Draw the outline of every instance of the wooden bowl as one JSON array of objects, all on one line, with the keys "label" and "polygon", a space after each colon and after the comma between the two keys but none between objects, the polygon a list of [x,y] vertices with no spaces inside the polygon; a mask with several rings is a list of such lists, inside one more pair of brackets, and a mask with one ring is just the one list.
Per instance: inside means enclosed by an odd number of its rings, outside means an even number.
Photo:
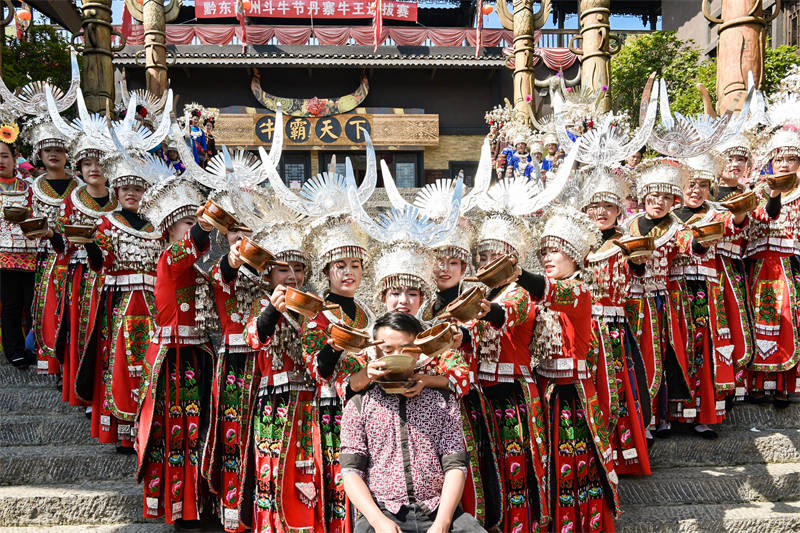
[{"label": "wooden bowl", "polygon": [[208,200],[204,207],[202,218],[223,234],[227,234],[230,229],[240,224],[236,218],[212,200]]},{"label": "wooden bowl", "polygon": [[32,218],[29,218],[19,223],[19,226],[26,238],[36,238],[41,237],[46,234],[48,229],[47,218],[45,217],[36,217]]},{"label": "wooden bowl", "polygon": [[720,205],[737,215],[750,212],[754,210],[758,207],[759,203],[758,197],[754,191],[748,191],[739,194],[726,201],[720,203]]},{"label": "wooden bowl", "polygon": [[242,260],[255,269],[260,272],[264,270],[271,265],[286,265],[286,263],[279,262],[275,260],[275,256],[270,252],[253,241],[247,236],[243,236],[239,244],[239,253]]},{"label": "wooden bowl", "polygon": [[440,318],[446,319],[451,317],[461,322],[467,322],[475,318],[481,312],[481,306],[480,304],[484,297],[483,291],[478,286],[473,286],[447,305],[443,314]]},{"label": "wooden bowl", "polygon": [[506,254],[502,256],[480,269],[474,277],[467,277],[464,281],[479,282],[483,283],[492,289],[500,286],[513,274],[516,262],[512,256]]},{"label": "wooden bowl", "polygon": [[797,172],[789,172],[791,173],[767,175],[765,179],[770,188],[775,191],[783,192],[787,192],[793,189],[797,183]]},{"label": "wooden bowl", "polygon": [[63,225],[63,234],[68,241],[77,244],[85,244],[94,241],[95,236],[96,226],[92,225]]},{"label": "wooden bowl", "polygon": [[387,380],[377,380],[376,383],[388,394],[402,394],[408,388],[409,384],[408,380]]},{"label": "wooden bowl", "polygon": [[326,331],[330,338],[340,347],[345,351],[357,353],[370,346],[379,344],[383,341],[376,341],[370,342],[370,335],[365,331],[356,329],[344,324],[331,323],[328,327]]},{"label": "wooden bowl", "polygon": [[453,346],[453,332],[449,323],[443,322],[432,327],[418,334],[414,342],[415,346],[419,347],[424,354],[430,358],[436,357]]},{"label": "wooden bowl", "polygon": [[6,206],[3,211],[3,215],[4,219],[12,223],[18,224],[27,219],[30,212],[28,208],[19,206]]},{"label": "wooden bowl", "polygon": [[393,355],[386,355],[376,360],[385,363],[384,370],[389,373],[383,379],[389,381],[405,381],[413,372],[417,363],[417,357],[405,354],[397,354]]},{"label": "wooden bowl", "polygon": [[322,298],[313,294],[304,292],[292,287],[286,287],[285,300],[287,308],[300,314],[308,318],[312,318],[322,311],[333,309],[340,306],[330,304],[328,306]]},{"label": "wooden bowl", "polygon": [[655,249],[655,242],[653,237],[626,237],[613,241],[623,252],[627,256],[630,258],[647,257],[651,256]]},{"label": "wooden bowl", "polygon": [[725,227],[725,221],[712,221],[708,222],[695,224],[691,226],[691,230],[696,240],[702,244],[713,242],[723,238]]}]

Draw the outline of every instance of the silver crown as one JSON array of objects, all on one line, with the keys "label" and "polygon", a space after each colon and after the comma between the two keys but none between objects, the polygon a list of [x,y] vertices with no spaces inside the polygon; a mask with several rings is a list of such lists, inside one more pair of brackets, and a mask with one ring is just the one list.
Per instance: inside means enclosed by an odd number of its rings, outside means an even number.
[{"label": "silver crown", "polygon": [[684,187],[690,175],[689,170],[685,165],[675,160],[656,158],[641,163],[637,168],[638,174],[638,197],[643,200],[647,194],[656,193],[665,193],[674,195],[682,199]]},{"label": "silver crown", "polygon": [[368,239],[366,234],[354,220],[347,213],[318,219],[311,224],[304,248],[312,250],[316,261],[315,270],[321,272],[324,267],[332,262],[351,257],[365,259]]},{"label": "silver crown", "polygon": [[753,157],[751,149],[751,141],[745,134],[739,134],[731,137],[716,146],[715,150],[727,157],[734,156],[742,156],[751,161]]},{"label": "silver crown", "polygon": [[79,163],[81,159],[88,156],[101,158],[105,153],[113,151],[114,147],[108,133],[108,120],[100,114],[90,113],[86,107],[81,90],[77,90],[76,97],[79,117],[68,123],[59,113],[57,104],[50,87],[45,87],[45,95],[49,116],[56,129],[68,139],[69,151],[73,162]]},{"label": "silver crown", "polygon": [[426,299],[432,297],[435,285],[433,277],[433,271],[435,264],[435,256],[430,248],[414,242],[404,241],[398,243],[386,244],[380,247],[371,261],[378,291],[376,297],[380,298],[387,289],[407,287],[421,289]]},{"label": "silver crown", "polygon": [[173,170],[164,160],[149,153],[131,149],[132,154],[122,145],[116,134],[115,129],[108,125],[108,134],[115,146],[115,150],[107,153],[101,162],[106,176],[112,189],[127,185],[138,185],[147,189],[174,176]]},{"label": "silver crown", "polygon": [[163,233],[175,222],[186,217],[194,216],[198,208],[205,202],[205,198],[198,186],[193,180],[180,176],[172,176],[149,188],[143,196],[139,212]]},{"label": "silver crown", "polygon": [[434,251],[439,258],[444,258],[455,257],[466,263],[467,265],[471,265],[473,257],[473,249],[475,241],[476,230],[473,224],[467,218],[459,217],[455,230],[434,246]]},{"label": "silver crown", "polygon": [[526,221],[520,217],[504,212],[489,212],[483,218],[479,227],[477,239],[477,253],[492,251],[513,254],[522,260],[528,257],[531,247],[531,231]]},{"label": "silver crown", "polygon": [[[261,148],[259,152],[273,190],[280,201],[295,212],[314,218],[336,215],[349,212],[349,206],[347,181],[350,177],[355,182],[354,172],[349,157],[345,161],[345,176],[331,172],[324,172],[313,177],[304,183],[298,195],[289,189],[274,169],[273,163],[266,164],[272,159]],[[375,154],[371,139],[368,133],[364,132],[366,144],[367,166],[364,180],[357,190],[358,200],[362,204],[368,200],[374,191],[377,183],[377,171]]]},{"label": "silver crown", "polygon": [[274,219],[266,226],[254,233],[253,241],[273,253],[279,261],[300,263],[304,265],[308,276],[311,266],[312,260],[304,245],[308,225],[295,216],[293,220],[284,220]]},{"label": "silver crown", "polygon": [[570,208],[562,207],[557,207],[552,209],[545,223],[540,239],[540,250],[551,247],[561,250],[575,262],[578,269],[582,268],[585,257],[601,242],[600,233],[593,222],[583,213]]},{"label": "silver crown", "polygon": [[46,81],[37,81],[31,82],[13,92],[9,90],[0,76],[0,96],[3,102],[11,108],[16,116],[32,115],[37,116],[47,116],[48,112],[45,94],[46,88],[50,88],[54,96],[58,111],[63,112],[75,102],[77,91],[80,85],[80,72],[78,66],[76,51],[72,50],[71,55],[71,79],[70,84],[66,92]]},{"label": "silver crown", "polygon": [[621,176],[614,175],[610,169],[603,167],[598,167],[591,170],[585,181],[587,184],[584,189],[584,197],[580,207],[585,210],[589,205],[602,202],[607,202],[616,205],[620,211],[624,211],[625,204],[625,200],[630,193],[629,188],[624,178]]},{"label": "silver crown", "polygon": [[682,161],[689,167],[690,179],[699,179],[711,181],[712,187],[716,185],[718,177],[723,167],[723,161],[719,154],[712,152],[708,152]]},{"label": "silver crown", "polygon": [[39,152],[44,148],[51,147],[56,147],[67,148],[68,140],[54,125],[52,121],[46,116],[38,116],[31,120],[26,127],[26,136],[29,142],[33,146],[31,159],[34,164],[40,160]]},{"label": "silver crown", "polygon": [[776,155],[788,153],[800,156],[800,134],[793,129],[783,128],[774,133],[770,138],[768,144],[768,159],[773,159]]}]

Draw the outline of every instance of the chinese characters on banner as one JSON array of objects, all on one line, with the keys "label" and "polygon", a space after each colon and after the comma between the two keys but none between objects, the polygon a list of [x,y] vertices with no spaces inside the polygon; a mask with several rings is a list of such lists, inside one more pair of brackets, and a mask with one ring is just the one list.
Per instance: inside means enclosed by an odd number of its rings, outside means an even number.
[{"label": "chinese characters on banner", "polygon": [[[374,0],[250,0],[251,8],[246,14],[247,17],[324,19],[373,18]],[[195,15],[198,19],[205,18],[232,18],[236,16],[236,0],[195,0]],[[407,1],[383,0],[383,18],[392,20],[417,21],[417,1]]]},{"label": "chinese characters on banner", "polygon": [[[289,145],[362,145],[365,141],[364,132],[372,133],[371,115],[351,114],[317,118],[293,117],[288,117],[284,129],[284,140]],[[262,143],[271,144],[275,131],[274,115],[259,115],[255,123],[255,135]]]}]

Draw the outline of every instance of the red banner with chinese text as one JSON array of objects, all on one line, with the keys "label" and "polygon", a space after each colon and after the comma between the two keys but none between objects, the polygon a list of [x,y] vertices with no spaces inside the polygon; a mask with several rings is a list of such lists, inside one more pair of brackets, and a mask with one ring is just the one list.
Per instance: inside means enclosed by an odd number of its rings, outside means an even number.
[{"label": "red banner with chinese text", "polygon": [[[246,14],[247,17],[321,19],[373,18],[374,4],[373,0],[250,0],[251,8]],[[235,10],[236,0],[195,0],[195,15],[197,19],[208,18],[232,18],[236,16]],[[384,19],[408,21],[417,22],[417,3],[409,1],[382,0],[383,7],[382,11]]]}]

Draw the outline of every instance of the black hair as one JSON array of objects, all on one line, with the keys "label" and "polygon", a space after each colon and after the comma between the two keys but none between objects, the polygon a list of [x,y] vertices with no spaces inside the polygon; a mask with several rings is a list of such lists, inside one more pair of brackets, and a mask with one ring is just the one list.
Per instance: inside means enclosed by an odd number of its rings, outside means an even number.
[{"label": "black hair", "polygon": [[373,335],[376,335],[378,330],[383,327],[387,327],[390,329],[411,334],[415,336],[422,332],[425,329],[418,319],[412,315],[397,311],[391,311],[378,318],[374,324],[373,331]]}]

